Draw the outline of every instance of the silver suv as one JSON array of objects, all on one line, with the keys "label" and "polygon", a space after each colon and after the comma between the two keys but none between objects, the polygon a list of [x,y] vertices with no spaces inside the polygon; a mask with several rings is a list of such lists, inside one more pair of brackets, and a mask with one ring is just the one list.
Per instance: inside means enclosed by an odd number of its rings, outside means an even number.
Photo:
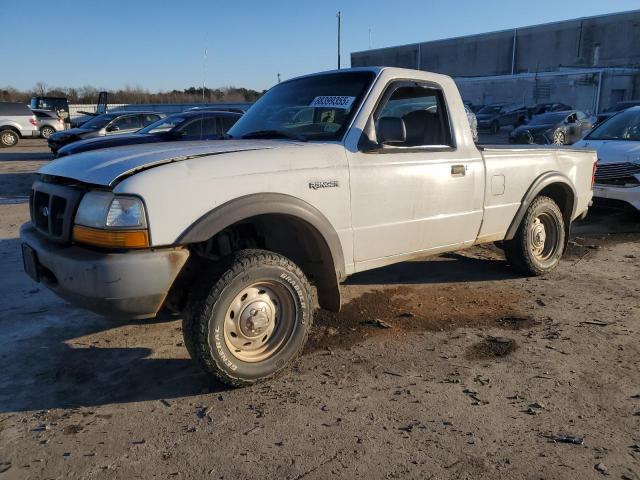
[{"label": "silver suv", "polygon": [[35,115],[26,104],[15,102],[0,102],[0,147],[11,147],[17,145],[20,138],[34,138],[40,136],[40,132],[37,126],[38,124]]}]

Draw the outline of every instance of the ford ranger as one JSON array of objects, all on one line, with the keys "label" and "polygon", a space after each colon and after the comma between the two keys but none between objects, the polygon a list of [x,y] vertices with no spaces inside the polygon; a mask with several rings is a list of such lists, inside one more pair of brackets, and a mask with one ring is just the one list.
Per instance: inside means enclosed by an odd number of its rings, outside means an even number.
[{"label": "ford ranger", "polygon": [[494,241],[503,246],[508,263],[525,274],[541,275],[556,267],[566,246],[571,222],[586,213],[591,200],[596,153],[558,148],[478,148],[474,142],[461,97],[451,77],[399,68],[355,68],[300,77],[273,86],[230,130],[225,139],[202,143],[185,142],[127,146],[86,152],[59,159],[41,168],[31,194],[31,221],[20,228],[25,272],[71,302],[102,314],[146,318],[166,309],[182,316],[184,341],[192,357],[209,373],[232,386],[247,385],[281,371],[302,349],[310,330],[314,305],[333,311],[340,310],[340,283],[354,273],[416,258]]}]

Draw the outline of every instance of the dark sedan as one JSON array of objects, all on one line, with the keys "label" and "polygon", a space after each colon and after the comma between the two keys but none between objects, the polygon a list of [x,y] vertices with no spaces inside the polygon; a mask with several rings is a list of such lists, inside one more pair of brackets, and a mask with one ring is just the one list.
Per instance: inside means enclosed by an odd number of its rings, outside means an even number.
[{"label": "dark sedan", "polygon": [[55,157],[59,150],[64,146],[80,140],[91,138],[132,133],[164,117],[165,114],[154,112],[116,112],[100,115],[88,121],[78,128],[73,128],[52,134],[48,139],[48,145]]},{"label": "dark sedan", "polygon": [[509,135],[509,142],[517,144],[550,144],[567,145],[572,144],[579,140],[592,129],[593,123],[584,112],[576,110],[559,112],[550,112],[534,116],[527,123],[516,128]]},{"label": "dark sedan", "polygon": [[478,129],[489,130],[492,134],[496,134],[504,126],[517,126],[523,123],[527,119],[528,115],[527,109],[523,106],[513,104],[509,105],[499,104],[488,105],[480,109],[476,114],[478,125]]},{"label": "dark sedan", "polygon": [[86,151],[119,146],[182,140],[209,140],[220,139],[242,115],[238,113],[217,111],[190,111],[169,116],[147,126],[131,134],[93,138],[76,142],[61,148],[58,152],[58,157],[69,155]]}]

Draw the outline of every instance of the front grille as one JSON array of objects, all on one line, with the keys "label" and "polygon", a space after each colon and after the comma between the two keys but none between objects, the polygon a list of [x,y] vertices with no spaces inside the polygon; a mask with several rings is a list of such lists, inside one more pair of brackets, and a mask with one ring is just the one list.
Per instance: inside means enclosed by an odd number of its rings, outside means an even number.
[{"label": "front grille", "polygon": [[595,175],[595,183],[600,184],[621,185],[632,184],[640,184],[640,182],[634,176],[640,174],[640,164],[627,162],[625,163],[603,164],[598,164]]},{"label": "front grille", "polygon": [[81,190],[68,186],[35,181],[30,199],[30,209],[32,222],[36,229],[47,237],[57,242],[66,243],[70,241],[71,231],[76,210],[83,193]]}]

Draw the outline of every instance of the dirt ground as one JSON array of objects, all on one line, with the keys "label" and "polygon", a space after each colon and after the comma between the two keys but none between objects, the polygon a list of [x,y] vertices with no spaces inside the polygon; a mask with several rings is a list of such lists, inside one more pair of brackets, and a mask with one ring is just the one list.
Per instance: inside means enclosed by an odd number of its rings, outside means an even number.
[{"label": "dirt ground", "polygon": [[344,478],[489,479],[568,479],[611,478],[640,480],[640,216],[600,210],[576,226],[566,257],[559,268],[544,278],[522,278],[508,268],[499,249],[491,246],[415,261],[356,275],[343,286],[344,308],[338,316],[320,312],[307,350],[286,373],[267,383],[233,391],[209,380],[188,359],[178,319],[115,322],[73,307],[30,280],[22,271],[17,228],[29,217],[25,198],[35,169],[50,158],[39,141],[30,141],[0,155],[0,479],[203,478],[228,479],[255,478],[307,479]]}]

